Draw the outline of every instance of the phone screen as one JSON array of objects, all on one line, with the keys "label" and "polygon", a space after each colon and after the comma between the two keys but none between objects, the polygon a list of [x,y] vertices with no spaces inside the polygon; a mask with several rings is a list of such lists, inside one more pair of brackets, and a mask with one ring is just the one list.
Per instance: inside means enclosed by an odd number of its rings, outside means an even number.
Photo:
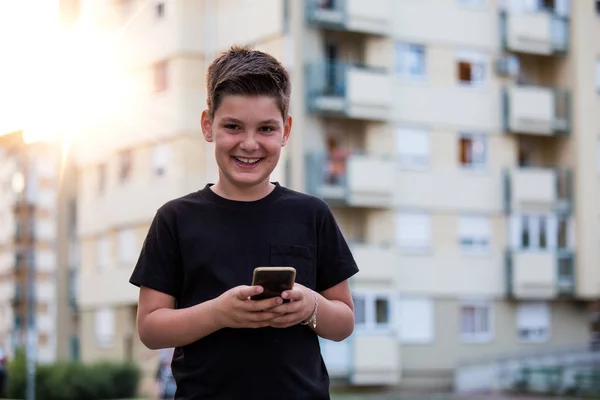
[{"label": "phone screen", "polygon": [[265,268],[260,268],[254,271],[253,285],[258,285],[263,287],[264,291],[260,294],[252,297],[253,300],[258,300],[280,296],[283,291],[292,289],[295,278],[295,271],[291,269]]}]

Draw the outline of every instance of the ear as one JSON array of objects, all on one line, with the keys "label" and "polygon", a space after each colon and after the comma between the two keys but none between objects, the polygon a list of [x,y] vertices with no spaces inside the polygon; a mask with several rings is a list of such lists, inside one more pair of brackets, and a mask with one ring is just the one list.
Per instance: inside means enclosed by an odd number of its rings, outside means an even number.
[{"label": "ear", "polygon": [[201,118],[201,128],[206,141],[209,142],[213,142],[212,125],[212,121],[209,115],[208,110],[204,110],[202,113]]},{"label": "ear", "polygon": [[284,129],[282,141],[282,147],[283,147],[287,144],[289,137],[291,133],[292,125],[292,116],[288,114],[288,115],[285,120],[284,125]]}]

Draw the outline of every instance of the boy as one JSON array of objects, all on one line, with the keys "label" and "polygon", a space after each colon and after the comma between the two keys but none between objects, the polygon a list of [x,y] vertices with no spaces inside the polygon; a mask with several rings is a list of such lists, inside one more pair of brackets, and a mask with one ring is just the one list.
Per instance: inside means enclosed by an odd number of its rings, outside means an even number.
[{"label": "boy", "polygon": [[[189,195],[170,201],[159,209],[152,223],[130,282],[139,287],[138,330],[142,342],[151,349],[175,347],[172,369],[177,385],[176,399],[279,399],[329,399],[329,378],[321,357],[318,336],[335,341],[346,339],[354,330],[354,311],[348,280],[359,270],[328,206],[319,199],[287,189],[268,180],[291,133],[292,119],[288,114],[291,86],[289,75],[277,60],[262,52],[234,47],[210,64],[207,76],[207,109],[202,113],[201,124],[204,138],[212,144],[219,171],[217,182]],[[297,270],[296,281],[292,289],[275,298],[256,300],[248,299],[264,289],[250,286],[254,268],[261,266],[292,266]]]}]

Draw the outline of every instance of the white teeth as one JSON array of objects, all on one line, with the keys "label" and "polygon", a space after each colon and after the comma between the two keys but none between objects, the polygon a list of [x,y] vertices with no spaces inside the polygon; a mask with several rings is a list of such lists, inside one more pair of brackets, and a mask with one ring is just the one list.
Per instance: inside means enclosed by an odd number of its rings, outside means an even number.
[{"label": "white teeth", "polygon": [[252,164],[257,162],[261,159],[259,158],[247,158],[233,157],[237,160],[244,163],[248,164]]}]

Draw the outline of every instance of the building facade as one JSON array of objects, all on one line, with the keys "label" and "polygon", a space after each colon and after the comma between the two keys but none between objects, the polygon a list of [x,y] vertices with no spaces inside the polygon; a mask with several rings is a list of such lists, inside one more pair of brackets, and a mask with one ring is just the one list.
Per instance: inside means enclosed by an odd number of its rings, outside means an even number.
[{"label": "building facade", "polygon": [[59,242],[57,227],[58,190],[60,182],[60,147],[55,143],[25,143],[20,132],[0,136],[0,184],[2,188],[0,195],[0,267],[2,283],[0,306],[0,345],[10,359],[17,349],[24,347],[29,339],[33,342],[37,360],[41,363],[50,363],[70,357],[68,348],[63,355],[58,342],[64,328],[57,325],[58,315],[70,311],[61,309],[61,293],[64,288],[60,286],[59,278],[61,270],[58,264],[56,247]]},{"label": "building facade", "polygon": [[211,148],[203,140],[198,121],[205,104],[205,71],[213,56],[233,44],[248,44],[277,56],[290,70],[293,78],[292,110],[295,129],[273,180],[328,200],[351,246],[362,272],[352,282],[356,311],[356,331],[344,343],[321,342],[324,356],[332,377],[357,385],[398,385],[408,387],[448,387],[460,359],[586,342],[589,338],[587,304],[600,296],[599,241],[599,142],[598,91],[600,44],[592,39],[600,29],[597,2],[591,0],[563,1],[425,0],[271,0],[235,1],[185,0],[152,2],[131,0],[106,3],[81,1],[78,11],[83,22],[108,31],[123,28],[118,60],[131,92],[120,112],[76,146],[78,181],[78,233],[82,251],[78,290],[82,360],[110,358],[139,360],[151,373],[156,354],[145,350],[137,337],[135,323],[138,290],[127,283],[154,213],[167,200],[197,190],[216,177]]}]

